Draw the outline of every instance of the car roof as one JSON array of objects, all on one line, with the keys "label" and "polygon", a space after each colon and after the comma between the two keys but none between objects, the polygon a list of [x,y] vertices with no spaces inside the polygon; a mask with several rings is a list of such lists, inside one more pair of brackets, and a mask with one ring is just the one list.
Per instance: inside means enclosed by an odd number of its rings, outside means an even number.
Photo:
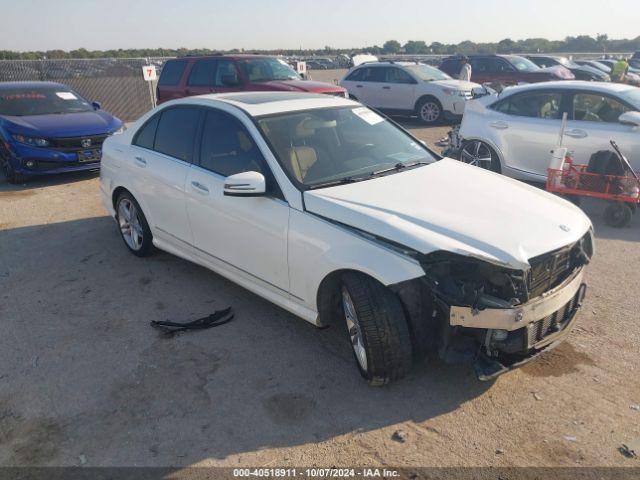
[{"label": "car roof", "polygon": [[26,89],[31,88],[45,87],[58,88],[62,88],[67,89],[70,88],[60,83],[55,82],[41,81],[13,81],[11,82],[0,82],[0,90],[4,90],[24,88]]},{"label": "car roof", "polygon": [[605,93],[621,93],[636,88],[630,85],[607,82],[598,82],[574,80],[567,81],[552,81],[509,87],[503,91],[509,94],[531,90],[551,89],[558,90],[584,90],[597,91]]},{"label": "car roof", "polygon": [[208,55],[189,55],[175,58],[167,60],[167,62],[186,60],[214,59],[221,58],[230,59],[234,59],[238,60],[240,59],[263,58],[277,58],[276,56],[253,54],[212,54]]},{"label": "car roof", "polygon": [[421,64],[417,62],[403,61],[380,61],[378,62],[365,62],[356,66],[355,68],[365,67],[388,66],[409,66]]},{"label": "car roof", "polygon": [[270,92],[239,92],[219,94],[211,94],[188,97],[168,102],[164,105],[194,104],[206,106],[219,106],[221,103],[231,105],[242,110],[252,117],[281,113],[300,111],[320,108],[351,107],[360,105],[359,103],[340,97],[328,94],[319,94],[300,92],[292,92],[272,91]]}]

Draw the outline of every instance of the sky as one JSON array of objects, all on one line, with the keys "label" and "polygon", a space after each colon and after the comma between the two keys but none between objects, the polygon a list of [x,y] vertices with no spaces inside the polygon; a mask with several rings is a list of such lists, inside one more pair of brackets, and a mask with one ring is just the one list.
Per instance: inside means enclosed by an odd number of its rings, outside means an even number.
[{"label": "sky", "polygon": [[0,0],[0,50],[19,51],[86,48],[92,50],[138,48],[283,49],[335,47],[343,48],[380,45],[388,39],[451,43],[467,40],[482,42],[539,37],[557,40],[567,36],[608,34],[610,38],[634,38],[640,34],[640,11],[637,0],[452,0],[277,0]]}]

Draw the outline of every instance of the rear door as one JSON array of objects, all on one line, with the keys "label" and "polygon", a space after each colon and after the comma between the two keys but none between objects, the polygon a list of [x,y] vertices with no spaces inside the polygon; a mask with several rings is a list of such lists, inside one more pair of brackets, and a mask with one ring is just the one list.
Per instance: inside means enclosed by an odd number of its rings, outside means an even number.
[{"label": "rear door", "polygon": [[192,236],[186,212],[185,187],[187,176],[193,157],[195,140],[202,109],[195,107],[180,106],[164,109],[147,122],[134,137],[132,145],[132,163],[133,175],[138,178],[137,187],[149,212],[154,227],[163,233],[186,242],[192,242]]},{"label": "rear door", "polygon": [[181,85],[184,72],[187,66],[188,60],[169,60],[164,65],[161,72],[157,87],[157,98],[158,104],[174,99],[185,97],[184,91]]},{"label": "rear door", "polygon": [[635,110],[621,100],[614,97],[600,92],[586,91],[574,91],[571,100],[572,111],[565,133],[565,145],[569,150],[574,152],[575,162],[587,164],[591,155],[600,150],[612,150],[610,143],[611,139],[615,141],[635,169],[640,171],[640,131],[632,126],[623,124],[618,121],[618,117],[625,112]]},{"label": "rear door", "polygon": [[363,77],[361,81],[356,84],[356,89],[362,93],[358,98],[361,101],[373,107],[383,108],[385,93],[385,87],[389,88],[386,82],[386,73],[387,67],[375,66],[364,68]]},{"label": "rear door", "polygon": [[505,157],[504,162],[508,167],[520,171],[540,176],[540,180],[544,181],[550,157],[550,151],[557,143],[561,125],[562,112],[566,110],[566,96],[561,91],[545,90],[531,90],[505,98],[493,108],[498,113],[489,123],[489,127],[494,131]]},{"label": "rear door", "polygon": [[199,95],[211,93],[215,91],[214,85],[216,72],[217,63],[217,59],[201,59],[194,62],[193,63],[188,73],[185,90],[187,96]]}]

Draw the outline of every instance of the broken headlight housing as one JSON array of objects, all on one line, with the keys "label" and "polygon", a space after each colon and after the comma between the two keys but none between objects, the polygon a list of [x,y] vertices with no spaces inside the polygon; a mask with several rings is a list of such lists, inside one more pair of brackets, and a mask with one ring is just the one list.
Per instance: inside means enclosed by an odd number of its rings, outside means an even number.
[{"label": "broken headlight housing", "polygon": [[420,262],[425,272],[425,277],[435,295],[449,305],[466,306],[477,309],[490,308],[509,308],[528,301],[528,294],[526,276],[526,272],[502,267],[474,258],[443,251],[439,251],[422,257]]}]

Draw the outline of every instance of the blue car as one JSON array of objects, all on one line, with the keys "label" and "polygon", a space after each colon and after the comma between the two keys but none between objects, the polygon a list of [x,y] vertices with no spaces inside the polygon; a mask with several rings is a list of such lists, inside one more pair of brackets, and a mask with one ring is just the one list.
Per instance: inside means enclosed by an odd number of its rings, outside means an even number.
[{"label": "blue car", "polygon": [[119,119],[100,109],[100,104],[96,102],[91,103],[69,88],[61,84],[50,82],[0,82],[0,163],[9,183],[23,183],[31,176],[55,174],[65,172],[87,170],[99,168],[103,141],[110,135],[122,132],[123,124]]}]

